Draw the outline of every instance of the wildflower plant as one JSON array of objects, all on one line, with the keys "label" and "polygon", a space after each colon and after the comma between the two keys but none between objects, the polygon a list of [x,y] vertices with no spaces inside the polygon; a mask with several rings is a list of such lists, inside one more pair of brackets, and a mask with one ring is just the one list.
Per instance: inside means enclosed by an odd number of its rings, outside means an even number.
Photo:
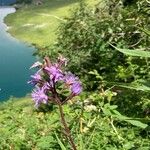
[{"label": "wildflower plant", "polygon": [[52,63],[48,57],[45,57],[44,61],[43,63],[37,62],[32,65],[31,68],[38,68],[38,70],[35,74],[31,76],[31,80],[28,83],[32,84],[35,88],[32,93],[32,99],[33,99],[35,103],[35,107],[37,108],[42,104],[46,104],[53,103],[57,105],[58,105],[60,113],[61,121],[63,125],[68,139],[73,149],[76,150],[76,147],[72,138],[71,135],[70,131],[65,120],[63,109],[63,105],[74,97],[80,94],[82,90],[82,85],[78,77],[77,77],[73,74],[70,72],[65,72],[64,70],[67,64],[68,60],[60,55],[58,58],[56,63]]}]

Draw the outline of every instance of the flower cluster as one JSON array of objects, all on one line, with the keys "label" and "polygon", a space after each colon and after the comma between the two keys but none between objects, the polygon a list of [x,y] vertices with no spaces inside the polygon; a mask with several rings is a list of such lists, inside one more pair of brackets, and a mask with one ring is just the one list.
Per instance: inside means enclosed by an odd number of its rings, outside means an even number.
[{"label": "flower cluster", "polygon": [[[43,103],[46,104],[49,102],[60,103],[64,104],[64,103],[75,96],[80,94],[82,90],[82,86],[80,81],[79,78],[70,72],[64,72],[63,69],[67,64],[67,59],[60,56],[57,61],[56,63],[51,63],[51,61],[47,57],[45,58],[43,63],[37,62],[32,65],[31,68],[38,68],[38,70],[35,74],[31,76],[31,80],[28,83],[34,86],[35,86],[35,88],[32,93],[32,97],[35,103],[36,107]],[[66,99],[61,99],[60,95],[62,95],[64,90],[68,90],[68,95],[64,98]],[[63,88],[60,90],[59,86]]]}]

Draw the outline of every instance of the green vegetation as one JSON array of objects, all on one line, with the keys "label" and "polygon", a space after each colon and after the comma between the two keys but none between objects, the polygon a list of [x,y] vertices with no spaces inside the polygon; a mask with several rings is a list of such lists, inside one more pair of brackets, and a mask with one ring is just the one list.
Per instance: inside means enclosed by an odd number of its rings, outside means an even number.
[{"label": "green vegetation", "polygon": [[[79,76],[82,80],[84,90],[81,95],[75,98],[66,105],[64,105],[65,115],[74,140],[78,150],[149,150],[150,144],[149,140],[150,138],[150,117],[150,66],[149,62],[150,56],[149,48],[150,38],[150,23],[148,19],[150,11],[149,8],[149,2],[144,0],[134,0],[130,2],[127,0],[105,0],[93,6],[88,6],[82,2],[72,13],[68,15],[68,11],[75,3],[66,6],[63,2],[58,1],[58,3],[52,1],[41,6],[28,6],[19,10],[16,14],[8,16],[6,20],[13,27],[9,30],[13,33],[14,28],[12,24],[17,27],[16,34],[19,38],[43,47],[37,50],[37,55],[41,57],[50,56],[52,59],[60,53],[70,59],[70,66],[67,68]],[[30,98],[23,99],[13,99],[5,103],[0,105],[0,149],[25,149],[48,150],[59,149],[66,150],[70,149],[70,145],[66,139],[65,134],[60,122],[58,109],[56,105],[42,105],[39,110],[35,109]],[[58,19],[52,17],[57,23],[47,27],[43,30],[37,29],[33,32],[33,28],[29,27],[24,28],[22,27],[18,30],[22,23],[30,23],[42,24],[46,22],[48,17],[36,15],[38,13],[44,13],[61,17],[66,14],[61,12],[63,9],[67,10],[65,21],[60,21],[61,23],[57,32],[58,36],[54,38],[55,32],[49,34],[49,30],[56,29],[59,23]],[[53,2],[53,7],[58,9],[48,9],[51,2]],[[18,16],[15,21],[9,22],[14,16]],[[54,37],[52,41],[48,38],[50,36]],[[24,31],[31,31],[25,33]],[[23,20],[20,22],[17,20]],[[20,37],[18,35],[20,31]],[[22,17],[29,16],[26,18]]]},{"label": "green vegetation", "polygon": [[[77,146],[79,150],[98,150],[102,149],[127,150],[131,149],[148,150],[150,145],[148,137],[148,129],[145,129],[146,125],[141,123],[139,119],[136,120],[131,118],[126,117],[120,114],[117,110],[117,106],[103,103],[103,97],[98,93],[93,93],[86,99],[86,103],[82,103],[85,101],[85,96],[86,95],[82,94],[81,98],[77,98],[71,105],[71,103],[64,107],[65,112],[65,116],[69,124]],[[57,150],[61,149],[56,137],[57,136],[61,142],[65,145],[66,149],[69,149],[69,143],[63,137],[61,126],[59,119],[58,110],[54,105],[49,106],[38,111],[34,109],[33,104],[30,98],[26,98],[22,99],[12,99],[5,103],[0,105],[0,149],[3,150],[3,149],[8,150],[14,148],[15,150],[24,149],[51,150],[55,149]],[[108,98],[111,94],[114,94],[107,90],[105,94]],[[85,104],[89,101],[92,104]],[[80,100],[80,103],[77,101]]]},{"label": "green vegetation", "polygon": [[[12,35],[21,40],[30,43],[34,44],[38,46],[43,47],[52,44],[56,39],[56,31],[60,23],[65,21],[63,17],[67,16],[71,9],[72,9],[77,6],[77,2],[80,2],[77,0],[44,0],[42,5],[38,6],[34,4],[30,5],[26,5],[17,11],[16,13],[8,15],[5,19],[6,24],[11,28],[8,30]],[[95,1],[91,2],[94,3],[94,2]]]},{"label": "green vegetation", "polygon": [[75,1],[74,0],[70,1],[71,0],[59,1],[53,0],[51,1],[47,2],[41,6],[34,6],[36,5],[28,6],[24,7],[16,12],[17,13],[12,14],[7,17],[6,17],[5,21],[8,26],[10,25],[11,27],[9,30],[9,32],[17,38],[26,42],[33,43],[31,44],[36,44],[39,46],[49,45],[52,42],[54,42],[56,35],[55,36],[55,31],[57,28],[60,21],[61,23],[63,19],[62,19],[68,12],[68,11],[71,7]]}]

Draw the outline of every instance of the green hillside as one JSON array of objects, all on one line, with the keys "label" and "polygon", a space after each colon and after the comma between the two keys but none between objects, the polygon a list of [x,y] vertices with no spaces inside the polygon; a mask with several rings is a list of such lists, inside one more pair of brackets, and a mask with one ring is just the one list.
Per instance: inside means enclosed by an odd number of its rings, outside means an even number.
[{"label": "green hillside", "polygon": [[[43,46],[48,45],[54,42],[55,42],[56,36],[56,31],[58,28],[59,23],[65,21],[64,17],[68,15],[70,11],[76,7],[79,1],[80,0],[45,0],[42,5],[37,6],[32,4],[33,5],[27,5],[24,7],[18,10],[16,13],[8,15],[5,19],[6,24],[10,27],[8,31],[9,32],[18,39],[19,39],[26,42],[35,44],[39,46]],[[90,4],[95,4],[97,0],[91,0],[93,1],[85,0]]]}]

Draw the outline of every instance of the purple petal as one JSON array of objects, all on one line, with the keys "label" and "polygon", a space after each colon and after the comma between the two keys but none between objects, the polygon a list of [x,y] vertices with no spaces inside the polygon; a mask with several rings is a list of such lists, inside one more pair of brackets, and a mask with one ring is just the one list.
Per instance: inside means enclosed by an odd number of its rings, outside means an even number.
[{"label": "purple petal", "polygon": [[67,73],[64,77],[64,81],[67,85],[71,85],[80,79],[73,74],[69,72],[70,73]]},{"label": "purple petal", "polygon": [[42,63],[38,61],[34,63],[30,68],[30,69],[42,66]]},{"label": "purple petal", "polygon": [[31,77],[32,79],[29,81],[27,82],[30,84],[35,85],[40,82],[41,79],[42,81],[42,78],[40,74],[39,73],[38,71],[37,74],[36,72],[33,76],[32,74]]},{"label": "purple petal", "polygon": [[53,81],[56,82],[60,80],[63,80],[63,74],[61,70],[55,65],[49,67],[45,67],[45,69],[49,75],[51,80],[55,80]]},{"label": "purple petal", "polygon": [[38,87],[34,90],[33,91],[31,95],[33,100],[34,100],[35,104],[36,108],[37,107],[42,103],[46,104],[48,101],[48,97],[45,93],[45,89],[42,87],[43,88]]},{"label": "purple petal", "polygon": [[75,95],[79,95],[82,91],[82,86],[80,82],[76,82],[72,84],[71,87],[71,92]]}]

